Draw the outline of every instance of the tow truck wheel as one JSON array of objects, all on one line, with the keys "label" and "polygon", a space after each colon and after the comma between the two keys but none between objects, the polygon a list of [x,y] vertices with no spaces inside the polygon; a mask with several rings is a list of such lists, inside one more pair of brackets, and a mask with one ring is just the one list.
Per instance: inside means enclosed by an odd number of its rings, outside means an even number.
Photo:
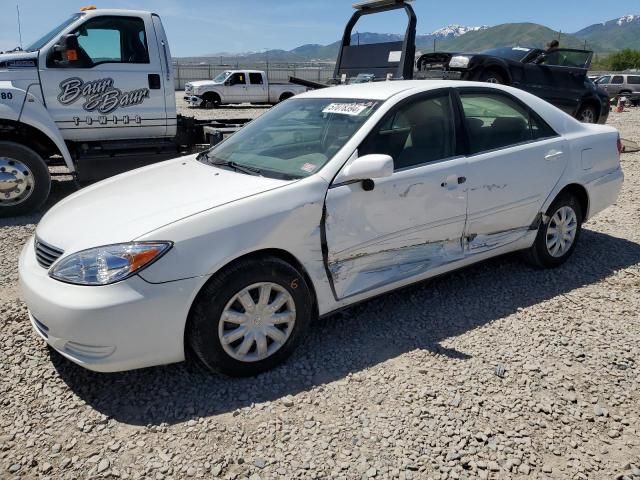
[{"label": "tow truck wheel", "polygon": [[14,142],[0,141],[0,217],[14,216],[32,212],[42,206],[49,194],[51,183],[51,179],[48,168],[41,156],[33,150],[23,145]]}]

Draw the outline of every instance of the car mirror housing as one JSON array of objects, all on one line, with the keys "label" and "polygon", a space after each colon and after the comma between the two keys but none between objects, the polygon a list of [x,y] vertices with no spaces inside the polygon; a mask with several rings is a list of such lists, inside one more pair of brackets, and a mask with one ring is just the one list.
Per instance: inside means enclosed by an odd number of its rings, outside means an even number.
[{"label": "car mirror housing", "polygon": [[370,154],[359,157],[346,167],[338,178],[340,183],[369,180],[389,177],[393,174],[394,168],[393,158],[389,155],[377,154]]}]

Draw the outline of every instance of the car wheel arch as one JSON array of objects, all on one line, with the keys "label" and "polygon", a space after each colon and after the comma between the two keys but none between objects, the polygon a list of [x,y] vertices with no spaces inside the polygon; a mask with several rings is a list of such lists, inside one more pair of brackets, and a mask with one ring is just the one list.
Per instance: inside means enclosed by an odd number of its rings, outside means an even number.
[{"label": "car wheel arch", "polygon": [[507,86],[512,84],[512,77],[509,70],[507,66],[500,63],[490,63],[482,66],[484,67],[480,69],[477,76],[478,80],[483,74],[487,73],[494,72],[500,75],[505,81]]},{"label": "car wheel arch", "polygon": [[575,197],[582,211],[584,222],[589,218],[589,207],[590,203],[588,191],[583,185],[576,183],[570,183],[564,187],[559,191],[549,200],[545,206],[545,210],[560,197],[568,194]]},{"label": "car wheel arch", "polygon": [[224,270],[231,268],[238,263],[247,260],[257,260],[267,258],[275,258],[284,261],[300,272],[307,284],[311,293],[313,300],[312,308],[316,319],[319,315],[319,311],[316,288],[307,270],[297,257],[285,250],[276,248],[267,248],[243,254],[230,260],[222,266],[203,283],[194,297],[191,303],[185,324],[183,335],[186,355],[188,350],[186,338],[193,309],[197,303],[200,295],[211,281]]}]

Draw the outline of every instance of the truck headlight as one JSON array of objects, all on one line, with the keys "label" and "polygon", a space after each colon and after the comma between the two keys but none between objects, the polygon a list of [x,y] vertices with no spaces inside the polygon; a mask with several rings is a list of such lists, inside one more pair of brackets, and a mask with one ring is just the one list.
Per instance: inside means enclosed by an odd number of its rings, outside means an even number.
[{"label": "truck headlight", "polygon": [[64,282],[78,285],[95,286],[112,284],[126,279],[137,273],[157,260],[167,252],[172,246],[172,242],[136,242],[117,244],[89,249],[73,254],[54,265],[49,274],[52,278]]},{"label": "truck headlight", "polygon": [[449,67],[452,68],[463,68],[461,69],[467,68],[470,62],[470,57],[466,56],[455,56],[453,57],[452,57],[449,63]]}]

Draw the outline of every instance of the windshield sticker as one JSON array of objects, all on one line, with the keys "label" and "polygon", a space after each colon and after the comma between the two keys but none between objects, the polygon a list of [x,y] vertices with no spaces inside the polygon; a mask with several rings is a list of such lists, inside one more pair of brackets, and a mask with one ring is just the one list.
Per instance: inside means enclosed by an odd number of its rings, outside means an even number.
[{"label": "windshield sticker", "polygon": [[143,88],[132,90],[128,92],[123,92],[119,89],[114,87],[114,80],[111,78],[107,78],[86,82],[76,76],[65,80],[60,83],[60,93],[57,98],[60,103],[64,105],[70,105],[82,97],[86,100],[82,108],[87,112],[97,111],[104,114],[111,112],[117,109],[142,104],[149,96],[149,88]]},{"label": "windshield sticker", "polygon": [[308,173],[313,173],[317,168],[318,167],[314,164],[310,163],[305,163],[300,169]]},{"label": "windshield sticker", "polygon": [[388,62],[391,63],[396,63],[401,61],[401,59],[402,51],[390,51],[388,57]]},{"label": "windshield sticker", "polygon": [[374,104],[371,102],[367,102],[365,103],[333,103],[329,105],[322,110],[322,113],[329,113],[347,115],[355,116],[359,115]]}]

